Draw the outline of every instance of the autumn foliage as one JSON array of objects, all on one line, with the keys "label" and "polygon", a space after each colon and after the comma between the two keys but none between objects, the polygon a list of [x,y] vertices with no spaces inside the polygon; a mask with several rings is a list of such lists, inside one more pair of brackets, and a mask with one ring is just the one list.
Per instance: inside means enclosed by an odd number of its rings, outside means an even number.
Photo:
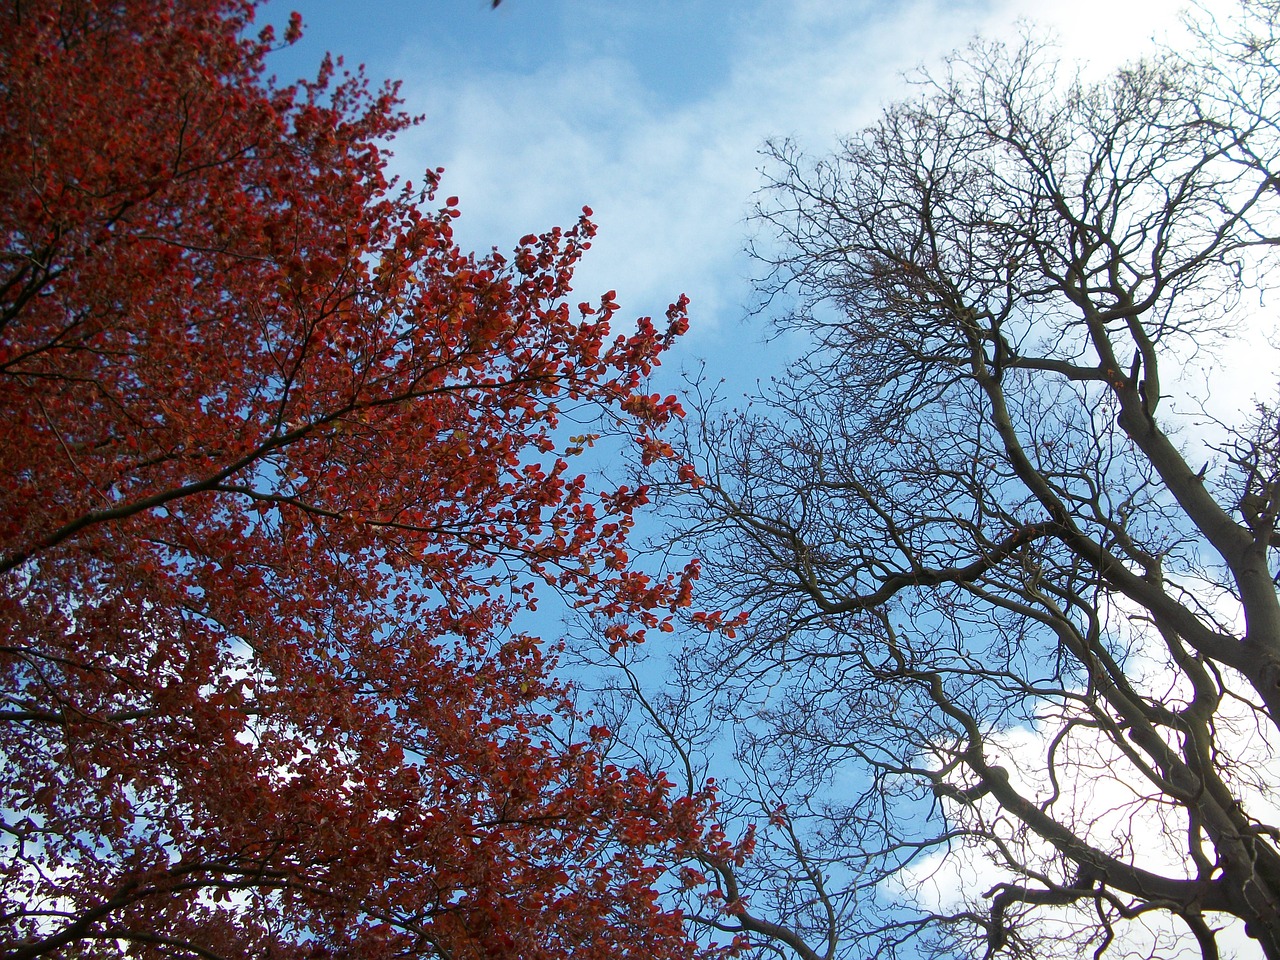
[{"label": "autumn foliage", "polygon": [[600,732],[574,716],[548,672],[554,652],[511,627],[539,583],[610,621],[622,642],[687,603],[690,575],[656,581],[630,569],[625,540],[644,490],[593,491],[573,468],[568,413],[635,439],[651,459],[669,451],[653,432],[679,411],[674,399],[647,395],[645,377],[686,322],[679,303],[660,330],[645,319],[627,336],[611,333],[615,301],[570,307],[570,275],[595,230],[589,220],[523,239],[512,257],[465,255],[451,239],[457,201],[434,202],[435,174],[421,187],[387,181],[384,143],[407,124],[394,93],[326,61],[315,81],[282,88],[264,79],[264,56],[299,33],[296,14],[281,39],[256,26],[247,0],[40,0],[6,4],[0,18],[0,501],[0,952],[15,957],[677,957],[697,952],[657,893],[662,865],[688,855],[733,856],[713,822],[710,793],[676,797],[667,783],[605,764]]}]

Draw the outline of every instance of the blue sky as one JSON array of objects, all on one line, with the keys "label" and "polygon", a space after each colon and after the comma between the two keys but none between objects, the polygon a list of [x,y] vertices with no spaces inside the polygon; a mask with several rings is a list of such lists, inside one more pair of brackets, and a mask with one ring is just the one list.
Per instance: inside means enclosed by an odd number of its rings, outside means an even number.
[{"label": "blue sky", "polygon": [[399,77],[408,109],[426,119],[396,143],[395,170],[415,180],[424,168],[446,167],[443,194],[461,197],[460,243],[475,250],[508,249],[520,235],[571,222],[584,204],[593,208],[601,234],[578,275],[577,294],[585,300],[616,288],[625,315],[659,315],[682,291],[691,297],[691,333],[667,364],[667,374],[705,359],[710,372],[740,391],[781,366],[782,348],[760,346],[766,328],[759,319],[744,323],[752,265],[741,252],[750,227],[745,220],[760,179],[758,150],[767,137],[793,137],[815,154],[875,119],[879,106],[908,92],[902,73],[932,63],[977,34],[1012,36],[1020,18],[1034,18],[1037,31],[1058,36],[1068,57],[1089,60],[1100,71],[1148,48],[1151,36],[1177,28],[1176,0],[1041,0],[653,0],[506,0],[494,11],[487,0],[272,0],[265,15],[282,23],[292,7],[304,14],[303,42],[273,65],[283,78],[311,71],[326,49],[366,66],[372,78]]}]

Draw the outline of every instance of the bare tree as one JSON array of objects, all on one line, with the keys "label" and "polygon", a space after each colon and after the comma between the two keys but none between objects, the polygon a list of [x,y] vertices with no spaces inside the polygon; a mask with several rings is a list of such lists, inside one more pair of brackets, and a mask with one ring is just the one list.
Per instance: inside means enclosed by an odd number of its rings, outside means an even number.
[{"label": "bare tree", "polygon": [[1280,611],[1274,575],[1280,511],[1280,422],[1270,401],[1231,424],[1195,405],[1234,373],[1215,366],[1225,343],[1267,321],[1267,265],[1280,233],[1280,71],[1276,66],[1278,4],[1250,3],[1232,25],[1201,23],[1197,53],[1138,62],[1097,85],[1076,81],[1037,44],[976,44],[833,157],[812,162],[786,142],[769,149],[774,175],[760,210],[767,306],[793,305],[777,322],[811,337],[812,350],[748,410],[722,415],[709,403],[686,437],[704,483],[696,498],[674,501],[718,606],[749,611],[749,627],[685,654],[678,696],[645,702],[675,749],[706,744],[705,728],[682,742],[679,722],[697,708],[732,731],[739,775],[722,789],[765,827],[747,865],[706,864],[718,893],[689,907],[706,925],[745,936],[763,953],[816,958],[964,953],[990,957],[1196,949],[1210,959],[1247,934],[1268,958],[1280,958]]}]

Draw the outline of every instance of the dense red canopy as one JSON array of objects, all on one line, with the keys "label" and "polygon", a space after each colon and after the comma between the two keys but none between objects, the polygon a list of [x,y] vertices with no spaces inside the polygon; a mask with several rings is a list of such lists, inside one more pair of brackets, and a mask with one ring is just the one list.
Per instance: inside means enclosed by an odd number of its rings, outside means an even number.
[{"label": "dense red canopy", "polygon": [[612,296],[574,310],[566,302],[572,269],[595,230],[589,221],[522,240],[513,257],[465,255],[451,241],[457,201],[386,181],[382,143],[406,124],[394,94],[326,62],[316,82],[278,89],[263,80],[263,59],[277,40],[250,27],[255,4],[233,0],[48,0],[5,4],[0,20],[0,594],[0,939],[11,956],[673,957],[695,952],[655,893],[660,861],[698,850],[731,855],[708,816],[711,797],[673,798],[668,784],[603,764],[598,731],[580,733],[549,676],[546,649],[509,627],[540,581],[601,615],[652,628],[688,597],[688,579],[655,581],[629,569],[625,541],[642,489],[593,494],[572,468],[560,416],[571,410],[639,440],[651,458],[666,450],[651,434],[679,408],[644,391],[645,376],[686,321],[678,303],[661,330],[643,319],[629,336],[611,336]]}]

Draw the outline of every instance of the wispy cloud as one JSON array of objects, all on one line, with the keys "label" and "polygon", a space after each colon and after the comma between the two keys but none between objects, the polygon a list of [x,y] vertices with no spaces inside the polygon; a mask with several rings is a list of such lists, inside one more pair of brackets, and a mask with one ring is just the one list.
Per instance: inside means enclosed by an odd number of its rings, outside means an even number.
[{"label": "wispy cloud", "polygon": [[[542,54],[460,71],[455,62],[414,56],[415,36],[406,35],[401,56],[411,109],[425,111],[429,121],[400,144],[400,170],[411,176],[425,166],[446,166],[446,192],[463,197],[462,239],[476,247],[509,246],[519,235],[571,220],[584,203],[594,207],[602,235],[579,277],[583,296],[617,288],[630,312],[657,312],[682,291],[692,296],[696,323],[688,348],[703,353],[744,337],[736,323],[750,294],[749,265],[741,253],[752,195],[760,183],[758,148],[767,137],[793,137],[815,154],[832,149],[838,139],[872,122],[883,103],[905,94],[902,72],[938,59],[975,35],[1011,35],[1019,18],[1032,15],[1060,36],[1069,54],[1111,65],[1145,48],[1151,35],[1174,22],[1171,5],[1157,0],[1119,5],[1098,0],[1045,7],[1023,0],[994,3],[834,3],[827,0],[764,3],[695,5],[701,14],[683,16],[681,43],[665,38],[680,61],[663,71],[661,53],[626,42],[637,29],[635,5],[603,2],[574,8],[581,17],[540,38]],[[687,61],[703,37],[710,54],[705,69],[693,69]],[[647,41],[664,41],[658,30]]]}]

